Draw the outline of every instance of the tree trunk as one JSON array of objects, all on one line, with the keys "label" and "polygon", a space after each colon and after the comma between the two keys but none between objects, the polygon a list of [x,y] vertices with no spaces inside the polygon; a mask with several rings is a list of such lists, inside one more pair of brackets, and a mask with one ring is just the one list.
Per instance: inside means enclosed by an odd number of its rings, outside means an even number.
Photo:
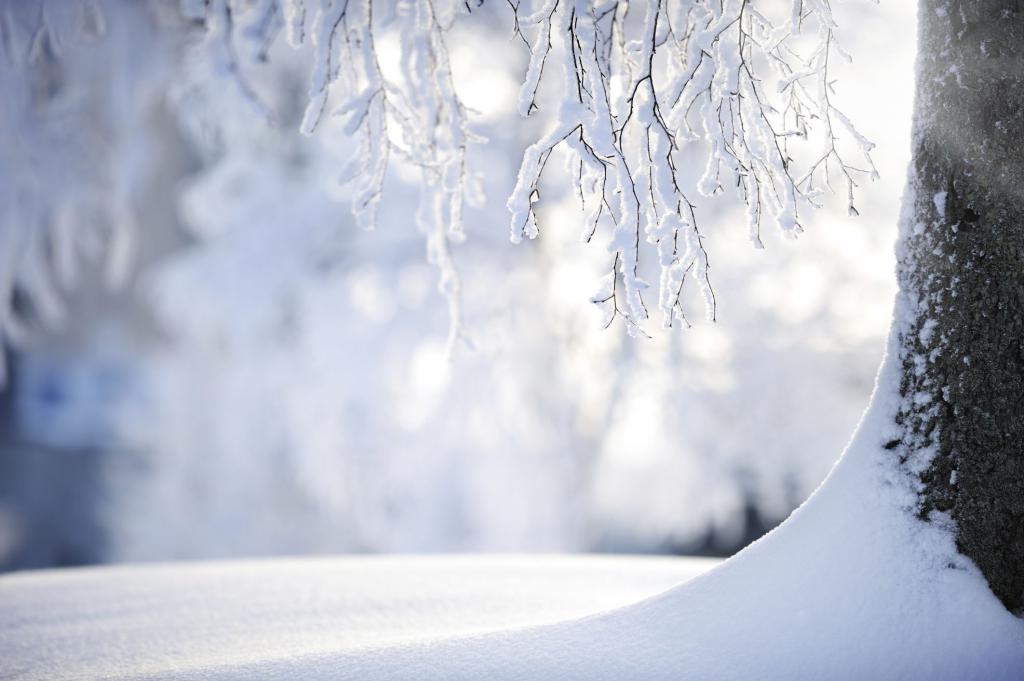
[{"label": "tree trunk", "polygon": [[921,0],[919,6],[919,47],[912,163],[898,249],[900,295],[896,314],[902,372],[901,407],[896,419],[900,436],[887,444],[919,484],[920,515],[935,521],[954,521],[958,548],[980,568],[993,591],[1012,612],[1024,609],[1024,230],[1024,3],[1020,0]]}]

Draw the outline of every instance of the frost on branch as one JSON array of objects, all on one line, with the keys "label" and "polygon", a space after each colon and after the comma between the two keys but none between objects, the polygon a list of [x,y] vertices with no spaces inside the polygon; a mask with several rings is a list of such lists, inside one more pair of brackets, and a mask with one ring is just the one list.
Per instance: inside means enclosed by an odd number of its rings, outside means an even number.
[{"label": "frost on branch", "polygon": [[[583,238],[589,242],[601,224],[609,225],[612,267],[592,301],[604,309],[607,324],[620,315],[631,333],[639,333],[648,315],[640,257],[650,251],[659,268],[658,305],[666,327],[685,317],[681,300],[687,279],[694,281],[712,320],[716,302],[709,278],[708,256],[697,220],[697,197],[735,191],[745,204],[749,238],[760,249],[762,225],[774,225],[791,237],[801,232],[800,208],[820,205],[822,191],[838,178],[845,184],[849,213],[855,216],[854,191],[860,178],[876,176],[870,156],[872,146],[831,102],[830,59],[849,58],[838,43],[829,0],[649,0],[630,4],[622,0],[505,0],[513,11],[515,36],[527,46],[530,59],[518,101],[519,114],[527,117],[539,109],[538,91],[545,80],[558,80],[555,124],[525,152],[516,185],[509,199],[513,241],[537,237],[538,182],[555,148],[567,152],[575,190],[586,214]],[[312,44],[314,59],[302,131],[311,135],[327,116],[341,117],[354,146],[341,181],[351,186],[356,219],[372,228],[391,158],[398,158],[419,168],[421,196],[416,222],[428,237],[428,258],[441,269],[441,287],[452,310],[451,341],[458,335],[458,281],[448,245],[463,237],[462,206],[471,193],[466,169],[467,113],[455,91],[445,39],[458,14],[475,6],[453,0],[402,0],[396,4],[363,0],[183,0],[187,14],[206,20],[212,38],[225,40],[225,66],[244,93],[248,87],[237,66],[235,40],[242,39],[256,53],[283,29],[292,45]],[[393,74],[382,68],[378,45],[383,34],[397,35],[401,49],[400,64]],[[705,167],[699,179],[686,171],[696,157]],[[845,159],[850,148],[864,156],[858,167]],[[245,29],[235,29],[234,15],[245,16]]]},{"label": "frost on branch", "polygon": [[[745,203],[749,239],[760,249],[762,225],[773,225],[790,237],[801,233],[800,207],[820,205],[820,194],[837,177],[845,183],[850,213],[855,215],[854,194],[858,178],[877,176],[870,157],[872,145],[830,101],[829,60],[848,57],[837,41],[829,0],[794,0],[784,13],[782,3],[751,0],[651,0],[639,3],[602,0],[510,0],[516,16],[515,31],[531,52],[518,109],[526,117],[539,108],[537,91],[544,78],[559,79],[559,99],[553,127],[525,151],[516,186],[508,202],[513,242],[539,235],[536,211],[539,178],[555,148],[567,151],[575,192],[586,214],[583,240],[590,241],[601,223],[609,224],[612,267],[592,301],[604,310],[606,325],[620,315],[631,333],[642,333],[640,324],[649,317],[644,295],[649,284],[640,277],[641,255],[653,251],[660,270],[658,305],[666,327],[684,316],[681,297],[686,279],[695,281],[710,319],[716,314],[707,254],[698,225],[694,197],[735,191]],[[845,139],[863,155],[863,168],[852,165],[841,155],[836,139]],[[696,157],[703,157],[704,172],[697,181],[680,171]],[[790,149],[792,139],[805,142],[802,150]]]},{"label": "frost on branch", "polygon": [[[381,2],[370,0],[184,0],[184,10],[207,25],[208,41],[224,41],[224,71],[235,78],[242,93],[250,91],[237,61],[238,46],[255,55],[282,30],[293,47],[309,43],[313,56],[307,104],[301,124],[302,133],[313,135],[329,116],[342,121],[342,133],[352,144],[349,160],[337,179],[349,189],[354,217],[363,228],[373,229],[390,163],[394,158],[418,169],[420,198],[415,224],[426,234],[428,260],[440,270],[439,288],[448,301],[450,312],[449,347],[459,336],[459,279],[451,257],[450,244],[464,239],[463,205],[478,199],[465,164],[468,143],[480,140],[468,130],[467,111],[455,90],[446,41],[449,28],[467,6],[454,0]],[[382,67],[380,43],[385,38],[396,38],[401,47],[400,63],[393,73]],[[251,95],[257,110],[259,97]]]},{"label": "frost on branch", "polygon": [[[538,182],[555,148],[564,149],[585,215],[583,238],[589,241],[602,226],[608,229],[611,267],[594,299],[610,322],[619,316],[637,334],[648,315],[642,258],[658,262],[658,307],[667,326],[684,317],[681,299],[687,280],[694,281],[712,318],[715,306],[707,254],[698,223],[698,197],[734,191],[745,201],[751,242],[761,247],[761,225],[776,225],[789,236],[801,232],[800,209],[818,203],[834,179],[844,183],[852,215],[857,181],[874,175],[869,143],[831,103],[830,59],[847,58],[838,43],[828,0],[651,0],[629,4],[615,0],[506,0],[531,58],[518,102],[523,116],[547,107],[557,111],[553,128],[526,151],[510,202],[513,240],[537,237]],[[104,252],[111,258],[111,279],[122,278],[132,250],[133,184],[144,139],[141,87],[159,91],[163,82],[143,70],[155,51],[124,18],[148,12],[167,15],[176,4],[107,0],[0,0],[0,41],[3,84],[0,191],[0,334],[5,342],[19,333],[18,298],[40,317],[59,317],[53,274],[65,286],[80,252]],[[182,17],[203,28],[205,54],[256,115],[273,125],[275,116],[245,75],[281,35],[313,57],[302,130],[327,136],[339,128],[350,160],[339,179],[349,190],[357,222],[372,228],[393,159],[417,169],[421,199],[414,220],[427,237],[428,258],[439,267],[441,288],[451,307],[451,342],[458,336],[459,283],[449,245],[463,238],[462,212],[478,184],[465,167],[470,115],[455,91],[447,44],[453,23],[479,3],[444,0],[180,0],[180,12],[160,29],[182,30]],[[66,58],[84,36],[105,47],[88,59]],[[541,87],[561,85],[552,108],[537,97]],[[695,157],[705,169],[699,179],[689,171]],[[864,156],[855,166],[844,155],[852,148]],[[92,85],[111,82],[116,92],[104,93]],[[108,28],[125,24],[116,37]]]}]

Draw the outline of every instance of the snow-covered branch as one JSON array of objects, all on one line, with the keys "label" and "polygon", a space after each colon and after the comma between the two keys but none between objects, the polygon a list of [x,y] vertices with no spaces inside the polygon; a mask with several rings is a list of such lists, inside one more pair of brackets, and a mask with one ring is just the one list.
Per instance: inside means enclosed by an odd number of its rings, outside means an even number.
[{"label": "snow-covered branch", "polygon": [[[537,109],[536,92],[543,79],[560,77],[557,115],[553,127],[526,151],[509,205],[512,216],[512,241],[536,237],[540,177],[552,152],[561,145],[568,152],[575,191],[586,213],[583,239],[589,242],[602,220],[610,225],[609,249],[614,264],[592,301],[604,309],[606,324],[619,315],[634,334],[649,314],[643,297],[648,285],[639,275],[642,253],[653,250],[660,268],[659,306],[666,326],[685,318],[680,298],[687,277],[696,281],[709,317],[714,318],[716,304],[693,196],[713,196],[733,187],[745,204],[750,241],[760,249],[762,225],[774,225],[791,237],[801,232],[800,205],[818,205],[821,186],[831,187],[831,175],[838,173],[846,184],[850,213],[855,215],[854,190],[860,177],[876,175],[870,156],[872,146],[830,101],[829,59],[837,55],[846,58],[835,36],[836,27],[828,0],[793,0],[789,13],[776,18],[753,0],[650,0],[646,3],[582,0],[543,0],[528,8],[515,3],[516,29],[530,49],[531,57],[520,95],[520,113],[528,116]],[[790,140],[820,140],[820,150],[801,171],[790,152]],[[846,161],[836,144],[842,134],[863,153],[863,168]],[[706,168],[697,182],[680,169],[702,156]]]},{"label": "snow-covered branch", "polygon": [[[419,170],[420,203],[416,215],[417,226],[427,236],[427,257],[440,271],[439,287],[450,307],[450,346],[459,337],[459,278],[450,253],[450,243],[463,240],[463,203],[477,199],[466,165],[467,144],[480,140],[469,131],[468,113],[457,93],[450,66],[446,36],[458,13],[466,11],[466,6],[453,0],[403,0],[394,4],[360,0],[261,0],[255,4],[244,0],[185,0],[186,11],[208,24],[208,40],[227,40],[225,66],[245,94],[249,88],[234,60],[236,42],[247,44],[249,54],[257,54],[283,28],[293,47],[310,41],[313,58],[306,110],[301,123],[302,133],[314,134],[328,115],[344,122],[342,131],[354,145],[348,162],[339,175],[339,182],[350,189],[353,213],[358,223],[369,230],[374,227],[390,163],[396,158]],[[402,46],[399,73],[385,74],[378,44],[385,33],[397,37]],[[230,36],[220,36],[222,26],[238,26]]]},{"label": "snow-covered branch", "polygon": [[[589,242],[605,225],[611,266],[592,301],[604,310],[606,324],[619,317],[633,334],[648,320],[646,261],[656,262],[660,273],[658,304],[665,326],[686,320],[682,300],[687,281],[694,282],[711,319],[716,314],[708,254],[699,220],[703,197],[733,191],[745,204],[750,242],[762,248],[762,226],[773,225],[791,237],[802,231],[802,208],[816,205],[838,177],[855,215],[854,192],[862,178],[876,176],[869,143],[832,101],[829,61],[849,58],[839,44],[829,0],[506,0],[514,22],[514,40],[523,43],[530,56],[517,107],[525,117],[544,109],[555,113],[550,129],[526,150],[509,202],[512,241],[538,236],[539,181],[555,150],[565,151],[574,190],[584,210],[583,239]],[[471,115],[457,93],[449,56],[450,27],[480,3],[438,0],[181,0],[181,13],[167,25],[183,29],[185,19],[202,28],[204,55],[257,117],[275,125],[277,116],[248,77],[282,34],[296,47],[306,45],[313,58],[301,131],[313,135],[329,118],[342,121],[320,135],[340,134],[350,150],[338,181],[347,187],[357,223],[373,228],[389,170],[396,160],[418,172],[420,200],[414,221],[427,238],[427,258],[440,269],[440,289],[450,305],[449,347],[459,338],[459,280],[450,245],[464,238],[463,206],[478,199],[478,180],[467,167]],[[78,39],[104,33],[106,1],[24,3],[0,0],[0,45],[3,49],[3,126],[13,126],[4,134],[0,269],[0,335],[8,340],[18,335],[15,298],[29,299],[36,316],[58,318],[59,296],[53,295],[53,271],[71,272],[79,248],[59,235],[87,233],[75,225],[98,222],[107,227],[112,279],[123,278],[132,251],[131,161],[135,154],[117,152],[118,163],[94,165],[97,158],[110,160],[142,103],[125,101],[125,91],[89,109],[84,86],[67,85],[83,67],[63,63],[62,56]],[[33,185],[56,174],[40,167],[39,148],[57,149],[69,132],[68,120],[98,112],[105,118],[87,127],[109,140],[82,139],[80,153],[66,154],[58,172],[69,175],[59,188]],[[161,3],[138,3],[137,12],[169,13]],[[131,39],[118,39],[141,56],[152,52]],[[380,46],[400,47],[396,60]],[[846,159],[851,149],[863,157],[857,163]]]}]

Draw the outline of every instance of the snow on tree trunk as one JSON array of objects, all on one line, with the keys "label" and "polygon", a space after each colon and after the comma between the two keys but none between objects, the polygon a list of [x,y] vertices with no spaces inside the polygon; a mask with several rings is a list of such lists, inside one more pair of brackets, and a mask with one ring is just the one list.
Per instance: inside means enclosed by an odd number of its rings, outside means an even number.
[{"label": "snow on tree trunk", "polygon": [[899,298],[896,330],[902,369],[902,406],[897,416],[898,437],[887,443],[918,484],[921,517],[955,523],[958,549],[976,563],[1001,601],[1014,612],[1024,607],[1024,315],[1024,69],[1024,5],[1018,0],[922,0],[919,9],[919,49],[912,163],[898,249]]}]

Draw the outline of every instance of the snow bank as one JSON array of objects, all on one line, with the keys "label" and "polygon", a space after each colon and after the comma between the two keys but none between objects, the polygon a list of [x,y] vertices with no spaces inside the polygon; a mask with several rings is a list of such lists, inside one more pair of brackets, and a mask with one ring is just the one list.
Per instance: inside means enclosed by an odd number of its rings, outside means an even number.
[{"label": "snow bank", "polygon": [[455,681],[692,679],[711,680],[1007,680],[1024,678],[1024,624],[1001,607],[974,566],[956,554],[950,534],[940,523],[922,524],[908,511],[914,498],[882,447],[894,407],[895,362],[885,363],[873,403],[845,455],[816,494],[781,527],[722,565],[661,594],[651,594],[706,570],[709,562],[677,559],[546,558],[351,559],[89,569],[8,576],[0,580],[0,656],[9,679],[294,679]]},{"label": "snow bank", "polygon": [[[846,453],[817,492],[778,529],[706,574],[661,595],[615,611],[556,625],[455,640],[347,652],[331,658],[335,679],[414,679],[418,681],[564,679],[623,681],[635,679],[796,680],[1007,680],[1024,678],[1024,625],[997,601],[974,566],[956,553],[951,533],[939,523],[921,524],[910,511],[915,498],[883,447],[895,407],[898,366],[887,360],[882,367],[874,399]],[[272,669],[284,678],[299,668],[289,660]]]},{"label": "snow bank", "polygon": [[[896,404],[898,362],[885,360],[873,400],[844,456],[816,493],[779,528],[713,570],[666,593],[622,609],[574,621],[519,631],[509,631],[472,638],[347,652],[330,659],[335,678],[357,680],[414,679],[418,681],[560,679],[624,681],[633,679],[778,680],[997,680],[1024,679],[1024,624],[1001,607],[974,566],[956,553],[951,534],[940,524],[922,524],[910,513],[915,498],[883,447]],[[272,669],[284,677],[294,673],[298,664],[288,661]]]}]

